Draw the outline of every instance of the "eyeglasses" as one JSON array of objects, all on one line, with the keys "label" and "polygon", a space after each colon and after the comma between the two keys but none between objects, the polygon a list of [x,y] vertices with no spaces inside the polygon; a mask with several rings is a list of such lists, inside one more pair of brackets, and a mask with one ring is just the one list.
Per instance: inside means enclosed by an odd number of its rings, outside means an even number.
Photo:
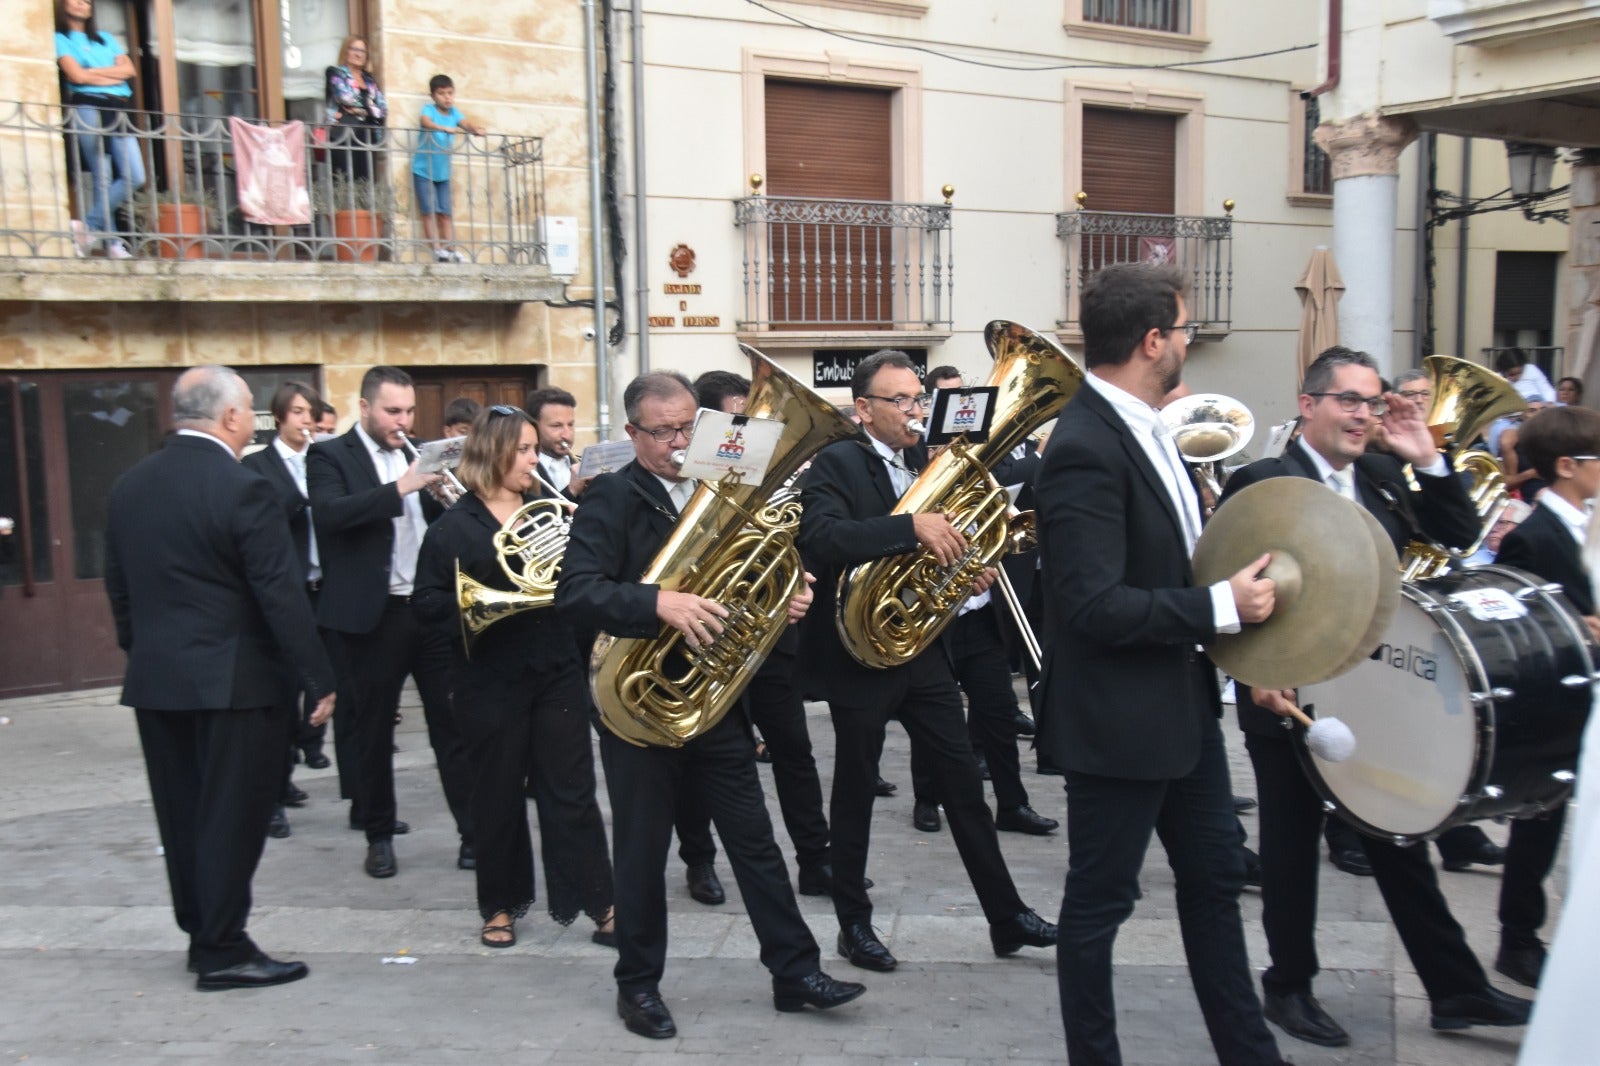
[{"label": "eyeglasses", "polygon": [[1583,455],[1575,455],[1567,457],[1575,462],[1592,461],[1600,461],[1600,455],[1585,454]]},{"label": "eyeglasses", "polygon": [[647,434],[659,443],[670,443],[681,434],[686,442],[692,439],[694,427],[692,423],[687,425],[659,427],[652,429],[634,424],[635,428],[641,432]]},{"label": "eyeglasses", "polygon": [[1399,390],[1398,395],[1414,402],[1425,402],[1431,399],[1432,394],[1430,389],[1423,389],[1419,390]]},{"label": "eyeglasses", "polygon": [[927,409],[931,401],[929,395],[885,397],[867,394],[864,398],[890,403],[903,414],[910,414],[916,408]]},{"label": "eyeglasses", "polygon": [[1354,413],[1365,403],[1374,417],[1381,417],[1388,412],[1388,402],[1383,396],[1365,397],[1353,390],[1339,393],[1325,392],[1313,392],[1305,394],[1314,397],[1330,397],[1335,399],[1341,410],[1347,413]]},{"label": "eyeglasses", "polygon": [[1167,333],[1179,330],[1183,331],[1188,343],[1192,343],[1196,341],[1199,331],[1199,323],[1195,322],[1191,322],[1183,325],[1173,325],[1160,330],[1164,333]]}]

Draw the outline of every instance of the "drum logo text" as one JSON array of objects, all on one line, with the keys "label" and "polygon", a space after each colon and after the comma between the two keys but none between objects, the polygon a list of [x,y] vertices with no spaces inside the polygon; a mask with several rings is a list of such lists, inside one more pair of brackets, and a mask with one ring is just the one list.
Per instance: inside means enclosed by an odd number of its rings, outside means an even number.
[{"label": "drum logo text", "polygon": [[1437,670],[1437,660],[1421,648],[1412,645],[1402,648],[1385,643],[1379,645],[1370,658],[1430,682],[1436,680]]}]

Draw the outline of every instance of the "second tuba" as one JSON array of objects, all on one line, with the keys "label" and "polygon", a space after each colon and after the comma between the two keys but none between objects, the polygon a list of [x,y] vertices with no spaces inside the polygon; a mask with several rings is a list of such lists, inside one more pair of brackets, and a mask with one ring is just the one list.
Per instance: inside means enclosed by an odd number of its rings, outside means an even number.
[{"label": "second tuba", "polygon": [[988,385],[999,388],[987,441],[972,446],[958,439],[931,461],[899,500],[892,514],[945,513],[969,545],[955,565],[944,567],[926,550],[871,561],[845,571],[838,581],[836,625],[843,644],[852,657],[867,667],[888,668],[909,662],[931,644],[956,615],[985,568],[997,565],[1029,522],[1025,516],[1013,516],[1010,497],[989,472],[1000,460],[1061,409],[1082,384],[1083,374],[1058,344],[1016,323],[995,320],[986,327],[985,337],[995,363]]},{"label": "second tuba", "polygon": [[626,638],[600,633],[590,657],[590,683],[603,724],[619,738],[639,746],[679,747],[714,727],[735,703],[788,624],[788,603],[805,588],[804,571],[794,542],[801,508],[792,493],[778,495],[794,473],[827,444],[854,436],[857,428],[830,405],[755,349],[739,345],[752,363],[752,385],[743,414],[783,422],[783,432],[762,480],[748,485],[731,476],[716,482],[702,481],[689,499],[673,531],[638,581],[715,600],[729,611],[721,634],[709,644],[692,650],[677,630],[663,625],[654,638]]}]

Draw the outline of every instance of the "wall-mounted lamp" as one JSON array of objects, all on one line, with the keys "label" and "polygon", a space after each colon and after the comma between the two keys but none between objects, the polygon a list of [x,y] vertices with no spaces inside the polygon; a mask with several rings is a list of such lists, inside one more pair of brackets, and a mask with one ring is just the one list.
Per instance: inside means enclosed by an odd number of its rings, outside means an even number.
[{"label": "wall-mounted lamp", "polygon": [[1506,143],[1511,195],[1516,200],[1526,200],[1544,197],[1552,191],[1553,174],[1557,153],[1555,148],[1539,144],[1512,141]]}]

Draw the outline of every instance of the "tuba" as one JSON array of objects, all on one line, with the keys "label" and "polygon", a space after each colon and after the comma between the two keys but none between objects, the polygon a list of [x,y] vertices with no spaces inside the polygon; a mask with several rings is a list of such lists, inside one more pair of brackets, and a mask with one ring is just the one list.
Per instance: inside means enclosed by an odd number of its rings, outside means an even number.
[{"label": "tuba", "polygon": [[1250,443],[1254,430],[1254,417],[1240,400],[1222,394],[1193,394],[1169,404],[1161,410],[1161,418],[1180,454],[1198,476],[1210,498],[1210,507],[1214,508],[1222,493],[1222,461],[1235,455]]},{"label": "tuba", "polygon": [[1082,383],[1083,374],[1056,343],[1016,323],[997,321],[986,326],[985,339],[996,363],[987,384],[999,389],[988,439],[974,446],[959,438],[929,463],[899,501],[892,514],[946,513],[969,545],[957,563],[944,568],[926,550],[875,560],[847,570],[838,581],[836,625],[845,649],[866,667],[886,668],[907,663],[924,650],[954,618],[980,575],[1026,538],[1031,518],[1014,513],[1008,494],[996,482],[989,470],[1044,422],[1056,416]]},{"label": "tuba", "polygon": [[1403,579],[1411,582],[1443,575],[1453,563],[1477,550],[1510,501],[1500,462],[1486,450],[1463,447],[1478,437],[1494,420],[1525,410],[1527,404],[1509,381],[1485,367],[1446,355],[1430,355],[1423,361],[1434,393],[1426,421],[1438,447],[1447,451],[1461,446],[1452,463],[1453,470],[1470,477],[1468,492],[1480,520],[1479,537],[1459,555],[1444,546],[1420,540],[1409,543],[1401,562]]},{"label": "tuba", "polygon": [[463,645],[469,659],[475,640],[493,623],[517,613],[552,605],[562,558],[568,541],[572,503],[558,499],[540,499],[529,502],[514,512],[492,539],[501,568],[516,587],[516,592],[488,587],[456,569],[456,587]]},{"label": "tuba", "polygon": [[602,721],[615,736],[639,746],[678,747],[712,729],[735,703],[788,624],[788,605],[805,587],[803,567],[794,541],[801,511],[796,496],[778,494],[799,468],[826,445],[855,436],[858,429],[830,405],[755,349],[739,345],[752,363],[752,385],[743,414],[783,422],[784,430],[766,472],[758,483],[745,484],[735,475],[698,484],[670,537],[638,580],[715,600],[728,610],[722,634],[695,651],[677,630],[664,625],[653,638],[622,638],[602,633],[596,640],[590,660],[590,682]]}]

